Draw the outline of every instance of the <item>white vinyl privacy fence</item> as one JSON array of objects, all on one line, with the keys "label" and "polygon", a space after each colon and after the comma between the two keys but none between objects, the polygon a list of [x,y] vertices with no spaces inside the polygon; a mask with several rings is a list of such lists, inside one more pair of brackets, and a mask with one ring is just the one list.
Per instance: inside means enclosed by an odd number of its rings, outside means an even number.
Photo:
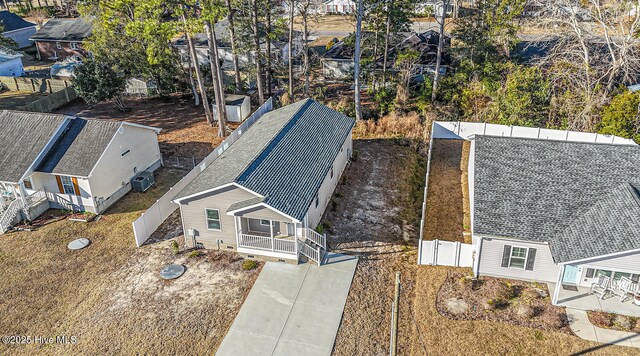
[{"label": "white vinyl privacy fence", "polygon": [[474,259],[474,246],[470,244],[465,244],[458,242],[442,241],[435,239],[437,240],[425,240],[421,241],[420,255],[419,256],[418,264],[423,265],[451,266],[456,267],[472,267]]},{"label": "white vinyl privacy fence", "polygon": [[517,126],[511,126],[495,124],[471,122],[448,121],[435,121],[432,126],[432,138],[441,139],[470,139],[475,135],[482,135],[540,139],[545,140],[567,141],[574,142],[601,143],[628,145],[635,145],[634,140],[623,138],[618,136],[574,131],[549,129]]},{"label": "white vinyl privacy fence", "polygon": [[151,235],[179,206],[172,201],[179,192],[183,189],[201,172],[236,141],[259,119],[266,113],[273,109],[273,100],[270,98],[248,118],[212,152],[208,156],[177,183],[136,220],[132,223],[136,244],[139,248]]}]

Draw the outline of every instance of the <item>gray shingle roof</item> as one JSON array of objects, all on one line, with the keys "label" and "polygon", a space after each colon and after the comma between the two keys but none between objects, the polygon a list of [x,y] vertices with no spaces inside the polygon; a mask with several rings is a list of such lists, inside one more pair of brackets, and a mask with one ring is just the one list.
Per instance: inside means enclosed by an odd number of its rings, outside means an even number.
[{"label": "gray shingle roof", "polygon": [[36,170],[41,172],[74,176],[87,177],[92,170],[121,125],[119,121],[97,120],[88,120],[80,118],[74,118],[70,123],[64,132],[49,151],[39,166]]},{"label": "gray shingle roof", "polygon": [[316,193],[354,125],[354,120],[310,99],[307,99],[271,112],[265,115],[178,195],[178,199],[228,183],[235,182],[264,196],[265,203],[297,219],[302,220]]},{"label": "gray shingle roof", "polygon": [[640,201],[638,197],[638,184],[623,184],[612,189],[610,193],[597,202],[582,215],[576,219],[560,234],[561,244],[555,243],[553,247],[559,263],[604,255],[614,252],[627,251],[640,248]]},{"label": "gray shingle roof", "polygon": [[37,26],[35,24],[27,21],[15,14],[6,10],[2,10],[0,13],[0,27],[2,32],[6,32],[13,31],[25,28]]},{"label": "gray shingle roof", "polygon": [[254,198],[243,201],[238,202],[231,205],[228,207],[227,212],[238,210],[254,205],[264,202],[264,198],[263,198],[258,197]]},{"label": "gray shingle roof", "polygon": [[64,122],[66,116],[60,115],[37,113],[32,113],[3,110],[0,114],[0,181],[11,182],[17,183],[43,150],[61,124]]},{"label": "gray shingle roof", "polygon": [[[474,233],[508,237],[550,243],[552,255],[557,262],[564,262],[573,255],[569,250],[580,248],[572,245],[573,238],[563,238],[564,231],[573,222],[579,219],[615,189],[623,184],[640,181],[640,146],[585,143],[485,136],[477,135],[475,141]],[[582,250],[579,254],[585,256],[594,253],[602,254],[620,252],[620,248],[626,246],[618,239],[596,239],[596,234],[583,237],[586,242],[602,245],[597,251]]]},{"label": "gray shingle roof", "polygon": [[81,18],[74,19],[51,19],[34,34],[31,38],[31,40],[68,41],[82,41],[91,35],[92,31],[92,27],[91,23]]}]

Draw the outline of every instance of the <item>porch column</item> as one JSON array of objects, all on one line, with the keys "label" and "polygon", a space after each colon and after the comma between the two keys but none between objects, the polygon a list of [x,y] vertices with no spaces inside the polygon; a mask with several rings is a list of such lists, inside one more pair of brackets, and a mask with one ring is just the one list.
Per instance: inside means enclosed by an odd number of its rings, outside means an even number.
[{"label": "porch column", "polygon": [[27,206],[26,201],[27,191],[26,193],[26,188],[24,185],[24,180],[19,183],[19,184],[21,199],[25,207]]},{"label": "porch column", "polygon": [[240,235],[239,237],[241,230],[241,221],[238,220],[240,219],[239,217],[234,215],[235,230],[236,236],[236,246],[240,246]]},{"label": "porch column", "polygon": [[563,264],[559,270],[558,276],[554,292],[552,299],[552,303],[553,305],[557,305],[560,290],[562,287],[562,280],[565,270],[565,265]]},{"label": "porch column", "polygon": [[270,229],[271,245],[271,249],[273,252],[275,248],[274,243],[274,238],[273,225],[273,221],[271,220],[269,220]]}]

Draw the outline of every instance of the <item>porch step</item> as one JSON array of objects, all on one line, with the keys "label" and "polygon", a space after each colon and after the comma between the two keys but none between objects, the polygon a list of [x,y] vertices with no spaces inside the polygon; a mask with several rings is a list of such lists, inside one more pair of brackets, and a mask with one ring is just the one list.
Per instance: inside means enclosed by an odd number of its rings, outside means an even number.
[{"label": "porch step", "polygon": [[305,241],[301,246],[300,252],[303,256],[319,265],[322,265],[323,259],[325,254],[325,250],[320,246],[315,245],[317,244],[310,244],[306,242],[309,240],[305,240]]}]

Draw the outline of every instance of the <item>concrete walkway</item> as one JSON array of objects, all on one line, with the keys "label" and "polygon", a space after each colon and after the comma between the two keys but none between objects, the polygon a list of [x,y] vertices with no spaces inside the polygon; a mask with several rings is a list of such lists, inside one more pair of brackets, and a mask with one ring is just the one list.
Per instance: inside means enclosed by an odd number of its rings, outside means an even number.
[{"label": "concrete walkway", "polygon": [[357,259],[351,256],[328,253],[325,264],[319,266],[308,264],[295,265],[267,262],[262,270],[216,354],[221,356],[290,355],[306,355],[310,356],[331,354],[357,263]]},{"label": "concrete walkway", "polygon": [[586,340],[595,341],[607,344],[613,344],[621,346],[633,347],[640,348],[640,334],[633,333],[600,328],[593,325],[589,320],[586,311],[570,308],[566,308],[566,312],[569,319],[570,327],[576,335]]}]

